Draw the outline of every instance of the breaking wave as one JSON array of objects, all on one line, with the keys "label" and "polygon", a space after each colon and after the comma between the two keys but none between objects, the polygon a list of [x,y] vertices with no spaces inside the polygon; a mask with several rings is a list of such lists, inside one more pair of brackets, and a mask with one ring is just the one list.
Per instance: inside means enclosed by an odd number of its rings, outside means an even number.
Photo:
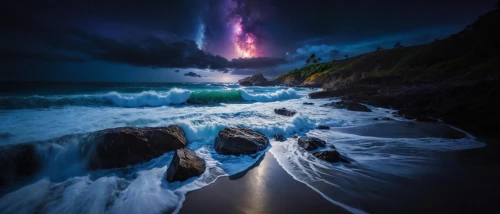
[{"label": "breaking wave", "polygon": [[290,99],[299,98],[295,90],[291,89],[282,89],[275,92],[255,94],[242,90],[214,90],[192,91],[174,88],[166,92],[148,91],[133,94],[127,93],[111,92],[103,94],[71,95],[39,96],[39,95],[24,97],[13,96],[0,98],[0,109],[23,109],[44,108],[68,106],[104,106],[132,108],[137,107],[157,107],[171,105],[186,104],[206,104],[229,103],[237,103],[245,101],[266,102],[270,102]]}]

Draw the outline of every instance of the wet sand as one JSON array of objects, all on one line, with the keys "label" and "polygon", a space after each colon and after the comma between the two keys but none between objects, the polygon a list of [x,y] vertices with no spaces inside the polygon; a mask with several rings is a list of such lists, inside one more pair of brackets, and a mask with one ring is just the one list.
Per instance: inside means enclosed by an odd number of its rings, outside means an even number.
[{"label": "wet sand", "polygon": [[228,177],[223,177],[219,178],[212,184],[199,190],[188,193],[181,209],[179,213],[349,213],[343,209],[329,202],[318,193],[304,184],[293,179],[278,163],[274,156],[268,151],[259,162],[247,171]]},{"label": "wet sand", "polygon": [[450,126],[446,124],[434,123],[427,123],[407,121],[391,121],[389,122],[384,122],[361,126],[352,127],[348,127],[332,128],[331,130],[339,132],[363,136],[377,137],[390,138],[441,138],[456,139],[466,137],[466,134],[450,127]]},{"label": "wet sand", "polygon": [[[385,197],[391,198],[390,204],[384,204],[369,200],[359,201],[360,208],[369,213],[499,213],[500,207],[497,202],[500,197],[500,158],[500,147],[497,139],[488,140],[482,139],[478,141],[487,143],[487,147],[466,150],[445,152],[436,152],[437,161],[432,164],[440,170],[416,178],[408,179],[386,180],[398,187],[381,194]],[[271,153],[267,152],[259,162],[247,171],[230,177],[223,177],[218,179],[212,184],[199,190],[187,194],[180,213],[348,213],[346,210],[329,202],[318,193],[304,184],[293,179],[279,164]],[[458,138],[464,134],[444,124],[437,124],[394,121],[350,128],[333,128],[334,131],[367,136],[411,138],[416,137],[431,137]]]}]

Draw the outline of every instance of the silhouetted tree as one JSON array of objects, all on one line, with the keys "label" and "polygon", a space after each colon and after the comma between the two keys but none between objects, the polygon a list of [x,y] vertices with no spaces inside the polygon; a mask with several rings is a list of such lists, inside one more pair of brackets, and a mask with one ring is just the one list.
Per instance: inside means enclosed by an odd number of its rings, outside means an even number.
[{"label": "silhouetted tree", "polygon": [[383,50],[383,48],[379,46],[376,48],[376,51]]},{"label": "silhouetted tree", "polygon": [[322,60],[322,58],[318,58],[318,60],[317,58],[318,62]]},{"label": "silhouetted tree", "polygon": [[400,43],[401,42],[397,42],[394,46],[394,48],[398,48],[403,47]]},{"label": "silhouetted tree", "polygon": [[344,55],[345,59],[348,59],[348,55]]},{"label": "silhouetted tree", "polygon": [[316,64],[323,59],[319,58],[316,58],[316,55],[315,54],[311,54],[311,55],[306,61],[306,65],[312,62],[312,64]]}]

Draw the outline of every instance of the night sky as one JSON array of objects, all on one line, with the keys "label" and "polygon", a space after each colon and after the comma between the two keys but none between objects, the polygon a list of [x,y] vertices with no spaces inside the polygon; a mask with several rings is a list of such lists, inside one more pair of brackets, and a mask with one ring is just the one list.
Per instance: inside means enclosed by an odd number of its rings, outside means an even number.
[{"label": "night sky", "polygon": [[185,82],[198,81],[216,82],[233,81],[260,71],[267,77],[274,77],[292,69],[304,66],[306,58],[313,52],[327,62],[333,59],[342,59],[345,54],[352,56],[372,51],[378,46],[390,48],[398,41],[405,46],[425,43],[450,35],[463,29],[480,15],[494,8],[497,0],[385,0],[381,1],[367,0],[321,0],[317,1],[293,0],[177,0],[95,1],[59,0],[35,1],[16,0],[3,2],[0,9],[2,18],[2,31],[0,43],[1,81],[95,81],[118,82]]}]

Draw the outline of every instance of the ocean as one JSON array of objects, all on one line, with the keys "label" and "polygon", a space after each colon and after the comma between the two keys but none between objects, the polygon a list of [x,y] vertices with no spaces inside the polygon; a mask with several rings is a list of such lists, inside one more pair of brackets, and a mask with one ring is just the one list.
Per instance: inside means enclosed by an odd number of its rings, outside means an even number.
[{"label": "ocean", "polygon": [[[406,119],[392,116],[395,110],[367,106],[374,112],[357,112],[319,106],[339,99],[310,100],[307,94],[321,89],[277,87],[241,87],[237,84],[219,83],[153,83],[149,84],[105,83],[26,83],[22,84],[5,84],[0,87],[0,146],[30,142],[36,145],[37,153],[43,155],[43,165],[41,171],[31,178],[0,189],[0,210],[4,213],[161,213],[179,212],[187,192],[202,188],[214,182],[218,177],[233,175],[249,168],[266,152],[272,153],[282,168],[295,179],[307,185],[332,203],[354,213],[365,213],[367,202],[383,207],[390,207],[394,199],[411,181],[430,176],[439,176],[449,159],[443,160],[443,153],[481,147],[485,146],[468,133],[465,138],[451,139],[438,137],[366,136],[332,130],[317,130],[318,125],[340,128],[375,126],[382,123],[390,123],[374,118],[391,118],[395,122],[411,122]],[[173,151],[145,163],[118,169],[88,171],[84,161],[78,156],[79,137],[57,138],[72,134],[82,134],[109,128],[129,126],[136,127],[153,127],[166,126],[176,124],[183,128],[190,148],[206,161],[207,169],[200,177],[195,177],[183,182],[169,183],[165,181],[165,173],[173,155]],[[213,149],[214,140],[220,130],[233,126],[248,127],[263,133],[270,139],[270,147],[256,155],[230,156],[217,154]],[[317,137],[336,147],[339,152],[353,160],[350,164],[324,162],[298,146],[292,135]],[[291,118],[274,114],[273,109],[282,107],[297,110],[297,114]],[[284,142],[273,141],[273,135],[277,133],[289,138]],[[303,105],[311,101],[315,105]]]}]

